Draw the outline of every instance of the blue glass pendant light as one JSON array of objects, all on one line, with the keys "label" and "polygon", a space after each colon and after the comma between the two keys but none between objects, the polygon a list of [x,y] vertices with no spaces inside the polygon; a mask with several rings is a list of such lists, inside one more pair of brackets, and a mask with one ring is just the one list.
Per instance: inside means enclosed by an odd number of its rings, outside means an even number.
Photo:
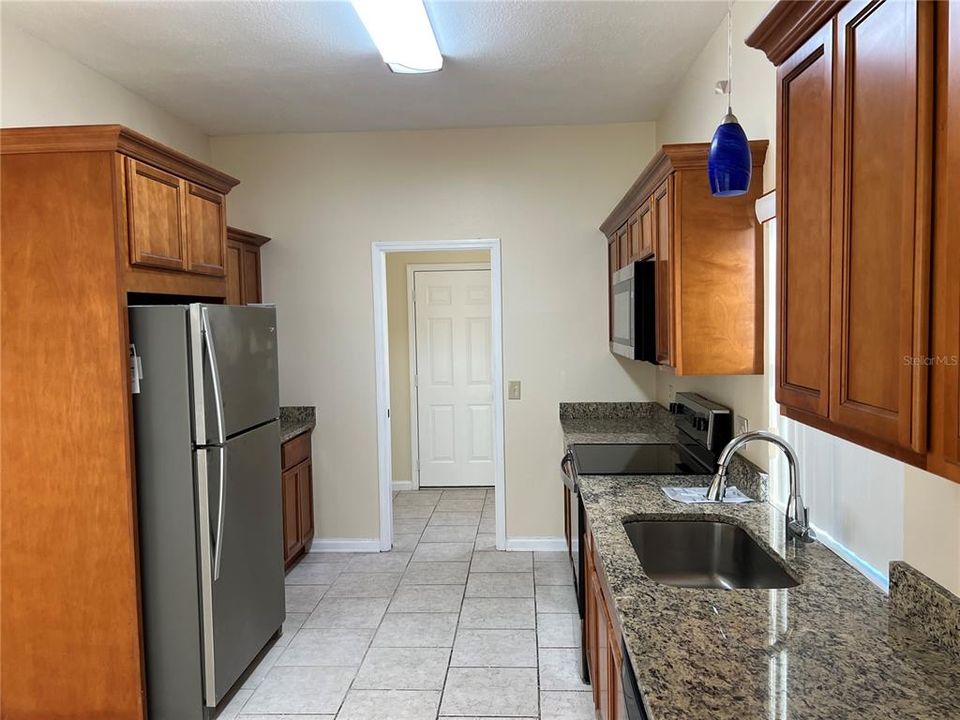
[{"label": "blue glass pendant light", "polygon": [[751,179],[752,159],[749,144],[745,133],[732,111],[732,4],[728,7],[727,22],[728,79],[717,84],[717,91],[727,94],[728,102],[727,113],[714,133],[708,156],[708,175],[711,192],[714,196],[721,197],[742,195],[748,191]]}]

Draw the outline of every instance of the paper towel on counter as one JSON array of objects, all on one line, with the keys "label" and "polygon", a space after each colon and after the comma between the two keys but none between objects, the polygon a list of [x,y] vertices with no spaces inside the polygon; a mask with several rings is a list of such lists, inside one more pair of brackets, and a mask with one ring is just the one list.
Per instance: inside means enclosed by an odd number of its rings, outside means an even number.
[{"label": "paper towel on counter", "polygon": [[[711,503],[720,502],[706,499],[708,487],[663,487],[662,490],[670,499],[686,504],[703,503]],[[746,503],[753,502],[753,499],[745,495],[734,486],[726,487],[725,499],[721,502],[729,503]]]}]

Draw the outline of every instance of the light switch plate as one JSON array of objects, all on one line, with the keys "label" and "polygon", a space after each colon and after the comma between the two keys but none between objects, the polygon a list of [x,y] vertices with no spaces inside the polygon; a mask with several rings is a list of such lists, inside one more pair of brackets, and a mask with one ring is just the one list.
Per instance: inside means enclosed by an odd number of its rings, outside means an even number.
[{"label": "light switch plate", "polygon": [[735,435],[739,435],[744,433],[749,430],[749,422],[747,418],[743,416],[737,415],[735,418]]},{"label": "light switch plate", "polygon": [[508,399],[513,400],[521,400],[521,381],[508,381]]}]

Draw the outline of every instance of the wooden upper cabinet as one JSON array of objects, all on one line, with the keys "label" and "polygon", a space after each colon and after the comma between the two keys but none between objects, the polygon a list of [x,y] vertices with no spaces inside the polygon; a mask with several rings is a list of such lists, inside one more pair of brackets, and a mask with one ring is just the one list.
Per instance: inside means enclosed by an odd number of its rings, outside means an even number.
[{"label": "wooden upper cabinet", "polygon": [[643,260],[654,253],[654,240],[652,210],[652,200],[648,199],[630,217],[627,223],[627,232],[629,240],[629,261]]},{"label": "wooden upper cabinet", "polygon": [[185,183],[185,222],[187,247],[189,260],[189,270],[193,272],[219,276],[225,276],[226,237],[225,200],[224,195],[191,183]]},{"label": "wooden upper cabinet", "polygon": [[837,15],[836,87],[833,220],[834,240],[831,314],[834,331],[831,358],[832,387],[830,413],[834,422],[920,452],[926,447],[928,319],[932,134],[932,61],[933,41],[932,4],[887,0],[879,2],[850,2]]},{"label": "wooden upper cabinet", "polygon": [[226,246],[226,292],[225,303],[233,305],[243,304],[242,281],[242,261],[243,245],[234,241],[228,240]]},{"label": "wooden upper cabinet", "polygon": [[960,7],[955,3],[938,3],[937,7],[936,118],[936,149],[935,186],[938,190],[934,209],[933,299],[933,334],[930,396],[931,406],[929,469],[960,482],[960,281],[960,205],[957,201],[960,196]]},{"label": "wooden upper cabinet", "polygon": [[[777,3],[746,40],[778,65],[778,222],[780,254],[778,308],[777,398],[785,415],[914,464],[925,465],[931,415],[935,425],[944,410],[929,392],[930,317],[944,318],[943,299],[950,292],[948,280],[931,289],[931,252],[945,253],[934,265],[949,266],[947,240],[931,245],[932,227],[946,228],[950,220],[933,218],[933,192],[949,194],[946,177],[957,174],[940,164],[941,180],[934,186],[934,102],[937,95],[942,124],[948,122],[946,61],[949,9],[937,3],[890,0],[857,0],[845,3]],[[938,162],[949,163],[944,129],[937,141]],[[934,40],[938,25],[942,34],[939,50]],[[937,206],[945,216],[948,204],[944,199]],[[935,86],[935,67],[941,78],[939,92]],[[941,379],[947,389],[946,370]]]},{"label": "wooden upper cabinet", "polygon": [[650,256],[654,254],[654,243],[655,245],[652,206],[652,200],[649,199],[642,203],[637,212],[639,223],[640,238],[639,241],[639,257],[642,259]]},{"label": "wooden upper cabinet", "polygon": [[655,252],[656,318],[656,354],[657,362],[668,366],[674,366],[673,344],[674,340],[673,295],[674,286],[673,277],[673,253],[671,248],[673,241],[674,228],[673,217],[673,177],[668,177],[654,193],[650,201],[653,219],[653,236]]},{"label": "wooden upper cabinet", "polygon": [[630,261],[630,248],[628,227],[625,223],[619,230],[617,234],[618,253],[619,257],[618,264],[618,268],[624,268]]},{"label": "wooden upper cabinet", "polygon": [[131,264],[178,270],[185,268],[186,258],[183,221],[183,188],[178,177],[131,158],[126,158],[125,164],[128,230]]},{"label": "wooden upper cabinet", "polygon": [[262,300],[261,281],[260,258],[260,248],[245,246],[243,249],[241,269],[243,279],[244,299],[244,303],[260,303]]},{"label": "wooden upper cabinet", "polygon": [[639,213],[635,212],[627,222],[627,235],[629,248],[628,253],[630,262],[640,259],[640,249],[641,237],[639,219]]},{"label": "wooden upper cabinet", "polygon": [[261,275],[261,246],[270,241],[269,237],[232,227],[227,227],[227,304],[246,304],[262,302]]},{"label": "wooden upper cabinet", "polygon": [[778,402],[827,417],[829,405],[831,222],[832,124],[833,110],[833,26],[827,24],[778,69],[778,134],[780,150],[777,157],[778,191],[778,313],[776,395]]},{"label": "wooden upper cabinet", "polygon": [[608,339],[613,341],[613,277],[618,269],[619,259],[618,248],[615,236],[608,239]]},{"label": "wooden upper cabinet", "polygon": [[655,261],[655,331],[657,363],[672,368],[676,375],[715,375],[758,374],[763,372],[763,262],[762,229],[756,218],[754,203],[762,193],[763,168],[768,142],[761,140],[750,142],[753,174],[748,192],[741,196],[718,198],[711,194],[707,176],[708,143],[664,145],[599,228],[611,241],[617,237],[620,261],[625,260],[620,237],[627,234],[634,259]]},{"label": "wooden upper cabinet", "polygon": [[38,153],[111,152],[114,177],[114,194],[111,200],[120,233],[117,240],[124,286],[128,292],[216,298],[226,295],[225,196],[237,184],[238,180],[120,125],[21,128],[5,137],[5,153]]}]

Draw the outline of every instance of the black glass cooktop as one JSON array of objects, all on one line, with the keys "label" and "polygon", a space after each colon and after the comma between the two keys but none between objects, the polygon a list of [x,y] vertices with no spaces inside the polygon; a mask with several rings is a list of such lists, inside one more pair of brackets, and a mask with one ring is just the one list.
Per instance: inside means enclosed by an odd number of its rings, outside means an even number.
[{"label": "black glass cooktop", "polygon": [[578,475],[674,475],[707,474],[712,472],[697,461],[679,443],[669,444],[584,444],[571,446]]}]

